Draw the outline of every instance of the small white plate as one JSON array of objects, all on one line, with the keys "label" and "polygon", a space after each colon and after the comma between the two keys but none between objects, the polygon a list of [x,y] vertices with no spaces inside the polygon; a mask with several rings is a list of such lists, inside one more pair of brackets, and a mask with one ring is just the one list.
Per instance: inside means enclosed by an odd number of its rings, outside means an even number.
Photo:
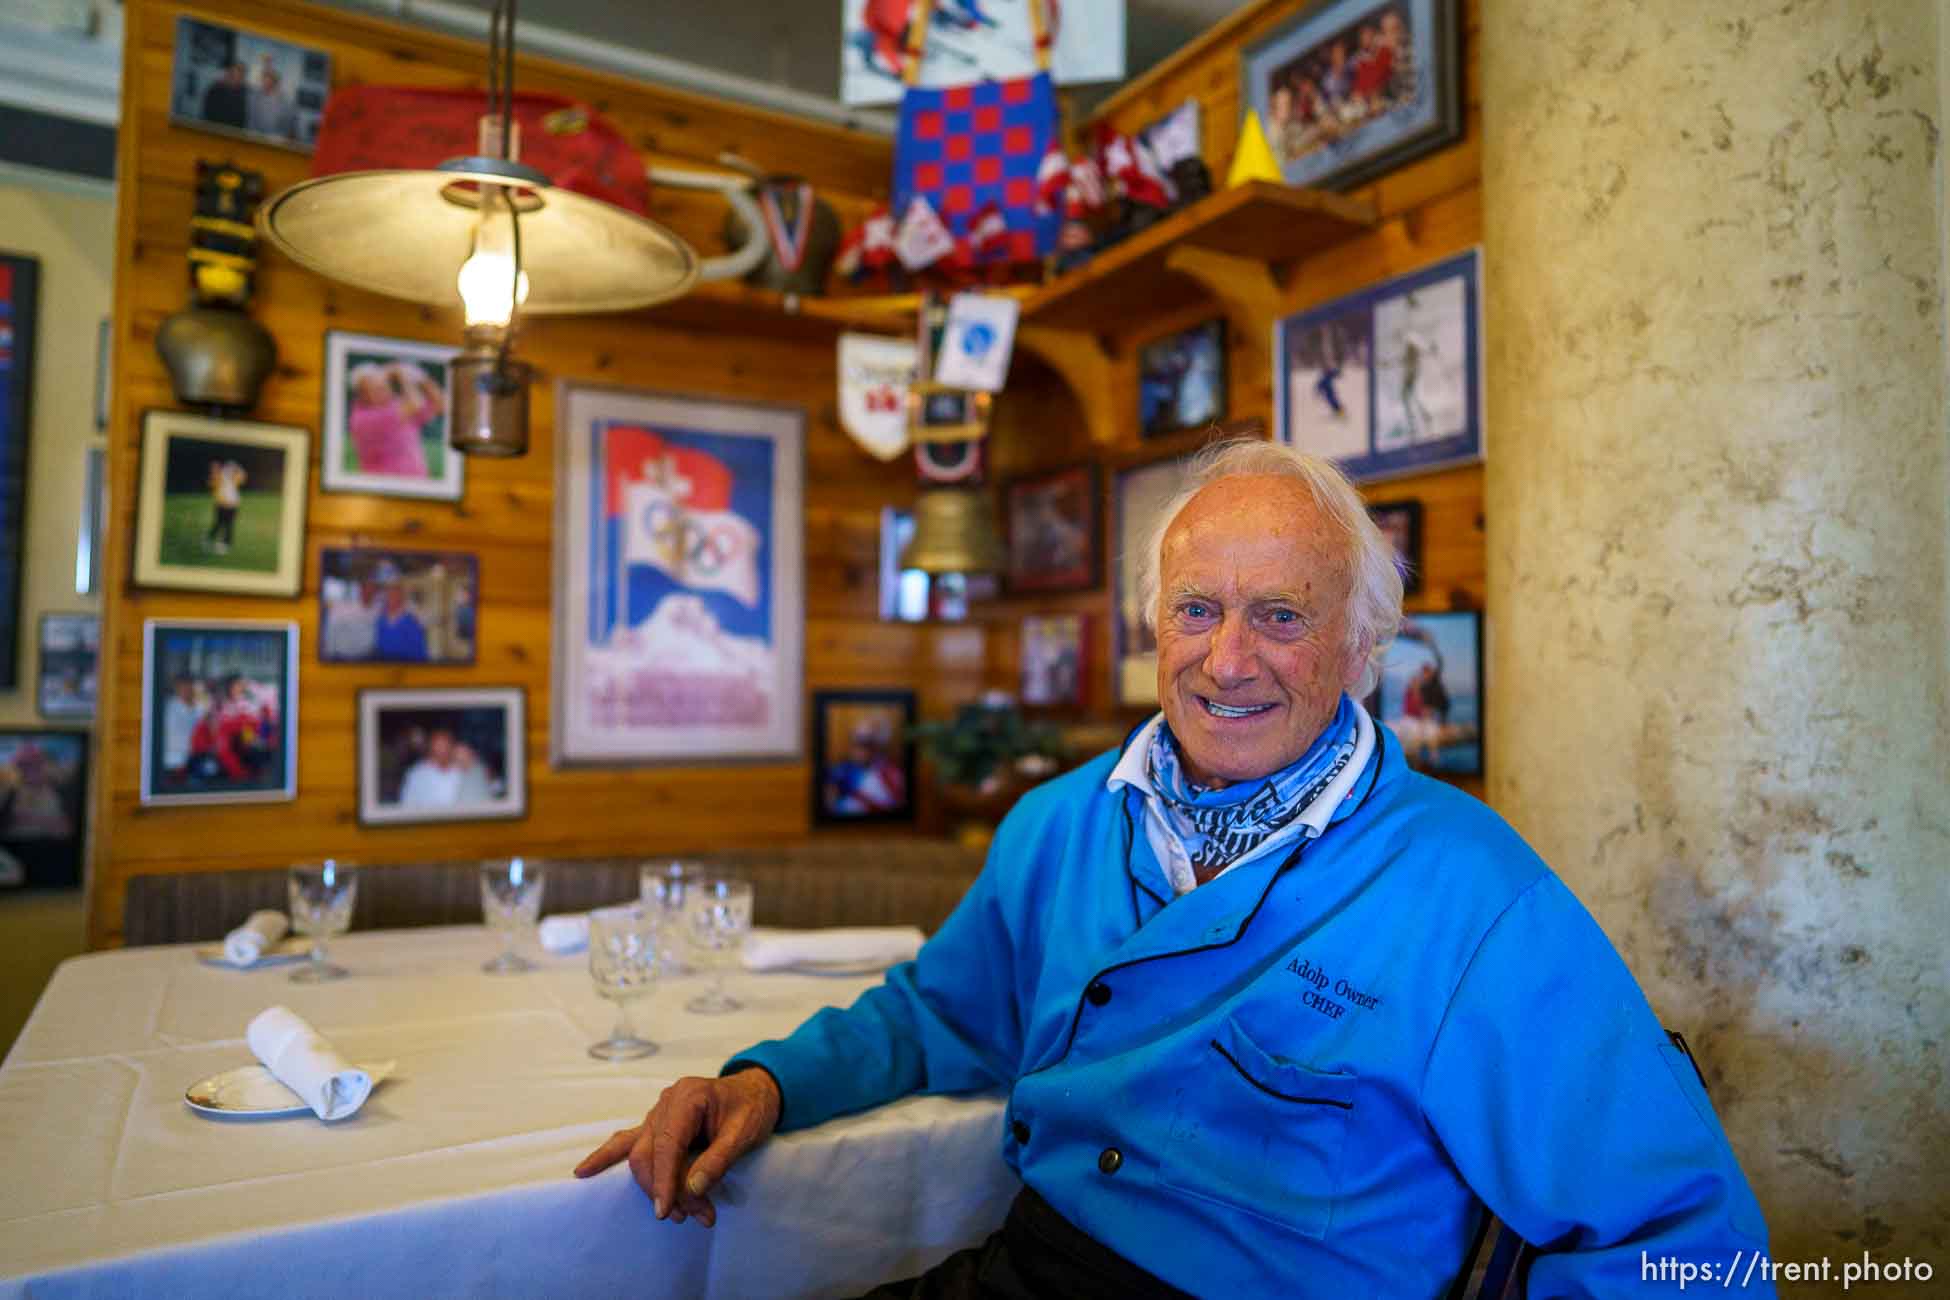
[{"label": "small white plate", "polygon": [[[219,1117],[269,1118],[311,1113],[311,1108],[259,1063],[227,1070],[192,1084],[184,1093],[185,1104],[199,1113]],[[359,1065],[370,1077],[375,1088],[398,1068],[395,1059],[382,1062]]]},{"label": "small white plate", "polygon": [[862,959],[823,961],[804,961],[775,969],[782,973],[822,976],[853,976],[885,972],[898,962],[870,958]]},{"label": "small white plate", "polygon": [[240,966],[228,960],[221,944],[196,948],[195,954],[200,962],[226,969],[244,971],[255,970],[305,960],[310,954],[311,940],[304,936],[291,936],[266,949],[256,962]]}]

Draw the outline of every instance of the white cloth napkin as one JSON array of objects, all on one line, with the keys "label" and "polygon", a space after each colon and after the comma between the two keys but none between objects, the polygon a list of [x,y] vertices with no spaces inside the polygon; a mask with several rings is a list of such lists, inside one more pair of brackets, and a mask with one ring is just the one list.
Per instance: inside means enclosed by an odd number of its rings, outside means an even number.
[{"label": "white cloth napkin", "polygon": [[748,933],[740,955],[747,970],[764,971],[814,963],[890,966],[914,958],[925,941],[925,934],[916,927],[842,927],[808,930],[791,930],[757,927]]},{"label": "white cloth napkin", "polygon": [[246,1038],[252,1051],[273,1076],[299,1096],[322,1120],[331,1121],[350,1117],[362,1107],[373,1086],[368,1072],[348,1064],[338,1051],[301,1017],[282,1005],[264,1010],[249,1023]]},{"label": "white cloth napkin", "polygon": [[224,939],[223,947],[225,959],[234,966],[251,966],[261,958],[266,950],[284,938],[290,927],[284,913],[268,909],[254,912],[243,925],[229,932]]},{"label": "white cloth napkin", "polygon": [[589,916],[585,913],[548,916],[539,923],[537,934],[539,944],[548,952],[559,955],[580,951],[587,946],[589,935]]}]

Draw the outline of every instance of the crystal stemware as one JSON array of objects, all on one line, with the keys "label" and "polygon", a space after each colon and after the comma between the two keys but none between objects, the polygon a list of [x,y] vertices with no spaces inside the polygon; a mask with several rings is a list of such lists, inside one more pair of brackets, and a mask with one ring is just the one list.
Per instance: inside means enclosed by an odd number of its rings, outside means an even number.
[{"label": "crystal stemware", "polygon": [[348,931],[357,894],[358,869],[332,860],[291,866],[288,879],[288,898],[292,930],[313,937],[309,962],[291,973],[291,982],[312,983],[343,978],[350,972],[328,960],[327,943],[331,936]]},{"label": "crystal stemware", "polygon": [[734,959],[752,920],[753,890],[751,883],[729,877],[697,880],[687,892],[686,935],[711,975],[706,990],[685,1004],[688,1011],[704,1014],[719,1014],[739,1009],[742,1004],[724,992],[724,966]]},{"label": "crystal stemware", "polygon": [[538,924],[545,882],[545,865],[536,859],[516,858],[483,862],[480,867],[481,900],[484,919],[490,928],[501,932],[503,939],[502,951],[481,968],[489,974],[519,973],[533,969],[535,964],[516,953],[517,941],[524,935],[532,936]]},{"label": "crystal stemware", "polygon": [[661,973],[668,978],[691,974],[686,958],[683,936],[689,888],[705,875],[701,863],[672,859],[655,859],[641,863],[639,870],[640,899],[646,904],[659,909],[664,922],[660,950]]},{"label": "crystal stemware", "polygon": [[629,1003],[648,994],[658,969],[657,943],[662,916],[657,910],[640,903],[595,910],[590,913],[589,970],[598,995],[617,1005],[617,1024],[608,1038],[588,1047],[590,1056],[604,1060],[625,1060],[641,1058],[659,1050],[657,1044],[637,1036],[629,1018]]}]

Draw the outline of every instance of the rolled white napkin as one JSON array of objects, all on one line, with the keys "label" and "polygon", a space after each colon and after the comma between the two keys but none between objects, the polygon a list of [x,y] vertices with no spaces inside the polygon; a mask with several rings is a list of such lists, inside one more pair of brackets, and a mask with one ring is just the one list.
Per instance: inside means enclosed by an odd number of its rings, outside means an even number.
[{"label": "rolled white napkin", "polygon": [[806,964],[850,964],[890,966],[914,958],[925,941],[925,934],[916,927],[842,927],[807,930],[792,930],[757,927],[748,932],[741,954],[744,967],[758,972]]},{"label": "rolled white napkin", "polygon": [[259,1060],[277,1079],[301,1098],[321,1120],[331,1121],[353,1116],[365,1102],[373,1086],[368,1072],[348,1064],[338,1051],[301,1017],[282,1005],[263,1010],[247,1027],[247,1043]]},{"label": "rolled white napkin", "polygon": [[258,961],[267,949],[284,938],[290,928],[285,914],[267,909],[254,912],[244,924],[228,933],[223,944],[225,959],[233,965],[248,966]]},{"label": "rolled white napkin", "polygon": [[562,955],[579,951],[587,946],[589,935],[589,918],[586,913],[553,915],[543,919],[539,924],[537,932],[538,941],[545,950],[553,954]]}]

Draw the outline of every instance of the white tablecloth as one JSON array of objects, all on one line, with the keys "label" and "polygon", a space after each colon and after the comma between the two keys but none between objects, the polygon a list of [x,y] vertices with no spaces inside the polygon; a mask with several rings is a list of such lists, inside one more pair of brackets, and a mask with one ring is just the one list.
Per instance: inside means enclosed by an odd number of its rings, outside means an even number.
[{"label": "white tablecloth", "polygon": [[[598,1063],[584,1049],[608,1031],[614,1008],[596,997],[581,957],[538,957],[543,969],[513,977],[479,972],[498,942],[478,927],[456,927],[344,935],[331,952],[354,976],[325,986],[290,984],[288,966],[243,973],[202,965],[187,947],[85,955],[62,964],[0,1071],[0,1297],[166,1295],[835,1296],[916,1272],[995,1229],[1018,1185],[1000,1157],[1001,1104],[994,1098],[916,1098],[770,1141],[733,1170],[715,1229],[658,1222],[624,1166],[582,1183],[569,1170],[613,1130],[639,1122],[663,1085],[681,1074],[709,1074],[749,1043],[787,1032],[820,1005],[848,1003],[875,979],[736,974],[728,984],[745,1009],[710,1018],[683,1011],[698,978],[668,981],[632,1008],[639,1029],[663,1050],[637,1063]],[[353,1119],[211,1120],[184,1105],[184,1087],[215,1072],[253,1062],[243,1032],[255,1012],[281,1001],[308,1019],[355,1063],[397,1058],[400,1067]]]}]

